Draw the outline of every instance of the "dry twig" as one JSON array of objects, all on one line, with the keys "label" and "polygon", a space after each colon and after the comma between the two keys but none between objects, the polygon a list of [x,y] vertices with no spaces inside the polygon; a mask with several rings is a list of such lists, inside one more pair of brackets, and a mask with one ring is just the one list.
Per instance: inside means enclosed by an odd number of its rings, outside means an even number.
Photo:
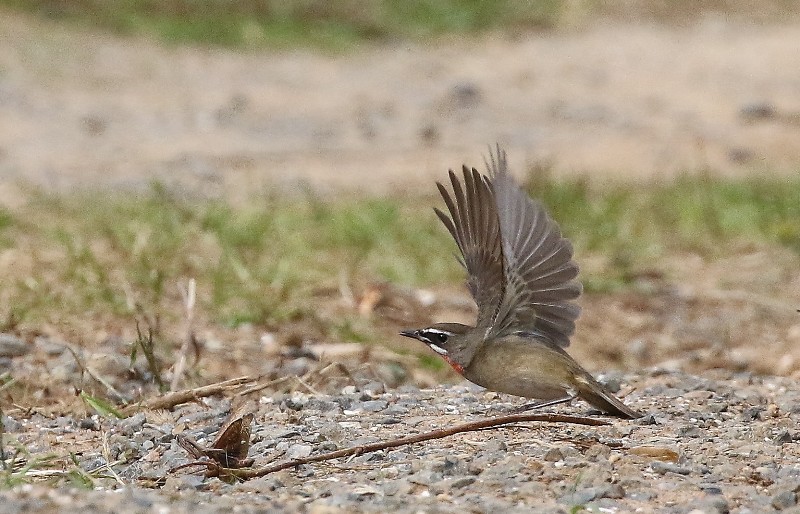
[{"label": "dry twig", "polygon": [[245,396],[279,384],[295,379],[295,376],[284,376],[273,380],[268,381],[263,383],[257,384],[242,391],[236,393],[237,396]]},{"label": "dry twig", "polygon": [[244,376],[217,383],[186,390],[172,392],[134,404],[125,407],[121,412],[125,415],[129,415],[138,410],[143,409],[166,409],[200,398],[222,393],[228,390],[255,381],[251,376]]},{"label": "dry twig", "polygon": [[59,343],[69,351],[82,373],[86,373],[93,379],[102,385],[118,399],[125,400],[125,396],[115,388],[114,388],[112,384],[98,373],[84,363],[82,358],[79,354],[79,350],[76,349],[71,345],[67,343]]},{"label": "dry twig", "polygon": [[576,424],[594,426],[609,425],[607,421],[601,419],[554,414],[540,414],[520,413],[483,419],[462,424],[405,437],[342,449],[307,457],[294,459],[257,468],[247,469],[240,469],[224,468],[213,462],[195,462],[190,465],[202,465],[208,468],[206,476],[215,476],[245,480],[261,477],[275,472],[306,464],[359,455],[372,452],[446,437],[456,434],[494,428],[513,423],[528,422],[543,422]]}]

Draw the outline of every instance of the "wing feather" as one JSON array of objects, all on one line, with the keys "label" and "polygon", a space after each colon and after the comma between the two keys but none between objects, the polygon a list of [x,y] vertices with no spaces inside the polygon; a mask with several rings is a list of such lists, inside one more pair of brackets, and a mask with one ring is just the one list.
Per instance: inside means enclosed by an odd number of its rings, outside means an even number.
[{"label": "wing feather", "polygon": [[452,195],[444,185],[437,184],[450,216],[435,208],[437,215],[454,239],[461,253],[460,263],[466,268],[468,275],[467,285],[478,307],[479,312],[477,326],[488,327],[492,321],[503,294],[503,264],[501,250],[499,221],[491,183],[475,169],[469,169],[465,165],[462,169],[463,177],[463,184],[451,169],[449,176],[452,188]]},{"label": "wing feather", "polygon": [[450,170],[451,193],[441,182],[437,186],[450,216],[438,209],[433,209],[455,241],[461,253],[460,263],[466,268],[468,275],[467,285],[478,306],[477,326],[487,328],[494,336],[513,330],[528,330],[541,334],[559,346],[567,346],[580,312],[580,307],[573,302],[582,292],[581,284],[576,280],[578,268],[572,259],[573,251],[571,243],[561,235],[559,227],[539,202],[531,199],[515,182],[509,173],[505,153],[498,145],[495,152],[490,152],[487,164],[489,175],[484,177],[474,168],[462,167],[463,180]]},{"label": "wing feather", "polygon": [[490,160],[487,164],[492,182],[501,235],[504,276],[504,290],[491,330],[492,334],[499,335],[510,330],[529,330],[542,334],[559,346],[567,346],[575,327],[575,321],[580,313],[580,308],[573,302],[582,292],[581,284],[575,280],[578,274],[578,267],[572,259],[573,251],[571,243],[563,237],[557,224],[547,213],[541,203],[530,198],[516,183],[508,172],[505,152],[498,146],[495,153],[490,153]]}]

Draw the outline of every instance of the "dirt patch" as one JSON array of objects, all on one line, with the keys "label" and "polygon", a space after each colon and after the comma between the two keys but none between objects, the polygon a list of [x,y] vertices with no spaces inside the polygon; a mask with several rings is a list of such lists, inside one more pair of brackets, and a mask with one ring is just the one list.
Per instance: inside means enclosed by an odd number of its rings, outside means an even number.
[{"label": "dirt patch", "polygon": [[[462,162],[479,163],[488,143],[499,141],[507,146],[513,168],[520,172],[525,164],[548,162],[560,173],[589,173],[601,177],[654,178],[702,168],[727,173],[745,173],[763,169],[792,171],[800,155],[796,61],[800,45],[800,25],[734,26],[712,18],[688,28],[630,25],[596,25],[581,31],[443,42],[433,46],[403,45],[370,48],[345,56],[324,56],[301,51],[245,53],[203,48],[166,48],[148,41],[77,32],[5,12],[0,22],[0,123],[0,169],[5,176],[57,188],[98,187],[142,188],[155,179],[189,192],[242,197],[275,185],[384,193],[430,188],[431,179]],[[3,199],[13,201],[13,190],[5,180]]]}]

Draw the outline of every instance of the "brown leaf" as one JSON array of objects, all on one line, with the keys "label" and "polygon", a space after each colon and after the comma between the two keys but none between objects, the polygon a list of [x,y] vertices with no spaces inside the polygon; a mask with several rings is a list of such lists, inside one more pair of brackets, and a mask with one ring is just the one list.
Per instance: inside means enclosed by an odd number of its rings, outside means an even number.
[{"label": "brown leaf", "polygon": [[678,461],[679,457],[678,453],[668,447],[643,445],[630,448],[629,453],[661,461],[676,462]]}]

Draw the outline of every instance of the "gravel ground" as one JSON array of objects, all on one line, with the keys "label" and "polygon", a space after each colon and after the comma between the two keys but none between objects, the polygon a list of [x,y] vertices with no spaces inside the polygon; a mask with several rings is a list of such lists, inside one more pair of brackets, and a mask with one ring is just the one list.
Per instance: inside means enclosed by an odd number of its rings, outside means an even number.
[{"label": "gravel ground", "polygon": [[[528,423],[460,435],[334,461],[305,465],[233,485],[186,470],[170,472],[170,468],[189,461],[185,451],[177,444],[176,434],[189,435],[207,446],[230,408],[229,399],[209,399],[177,407],[173,412],[159,411],[143,412],[122,420],[49,418],[37,414],[5,419],[7,429],[33,452],[62,454],[69,448],[81,447],[75,456],[84,469],[93,470],[115,461],[112,468],[124,487],[113,478],[95,479],[94,491],[25,485],[4,493],[4,512],[47,512],[64,507],[85,512],[225,512],[229,511],[396,512],[573,512],[576,505],[602,512],[762,512],[777,509],[800,511],[796,505],[800,484],[800,454],[797,449],[800,396],[797,380],[756,377],[748,373],[710,372],[705,378],[656,369],[643,374],[603,377],[613,389],[620,385],[626,401],[648,415],[636,421],[610,420],[610,426],[591,427],[560,424]],[[249,455],[258,465],[408,435],[497,414],[519,403],[516,399],[463,385],[431,389],[408,387],[388,391],[377,380],[348,385],[336,394],[279,394],[262,396],[258,402]],[[550,410],[581,415],[592,414],[582,402]],[[149,489],[154,480],[166,478],[160,490]]]}]

